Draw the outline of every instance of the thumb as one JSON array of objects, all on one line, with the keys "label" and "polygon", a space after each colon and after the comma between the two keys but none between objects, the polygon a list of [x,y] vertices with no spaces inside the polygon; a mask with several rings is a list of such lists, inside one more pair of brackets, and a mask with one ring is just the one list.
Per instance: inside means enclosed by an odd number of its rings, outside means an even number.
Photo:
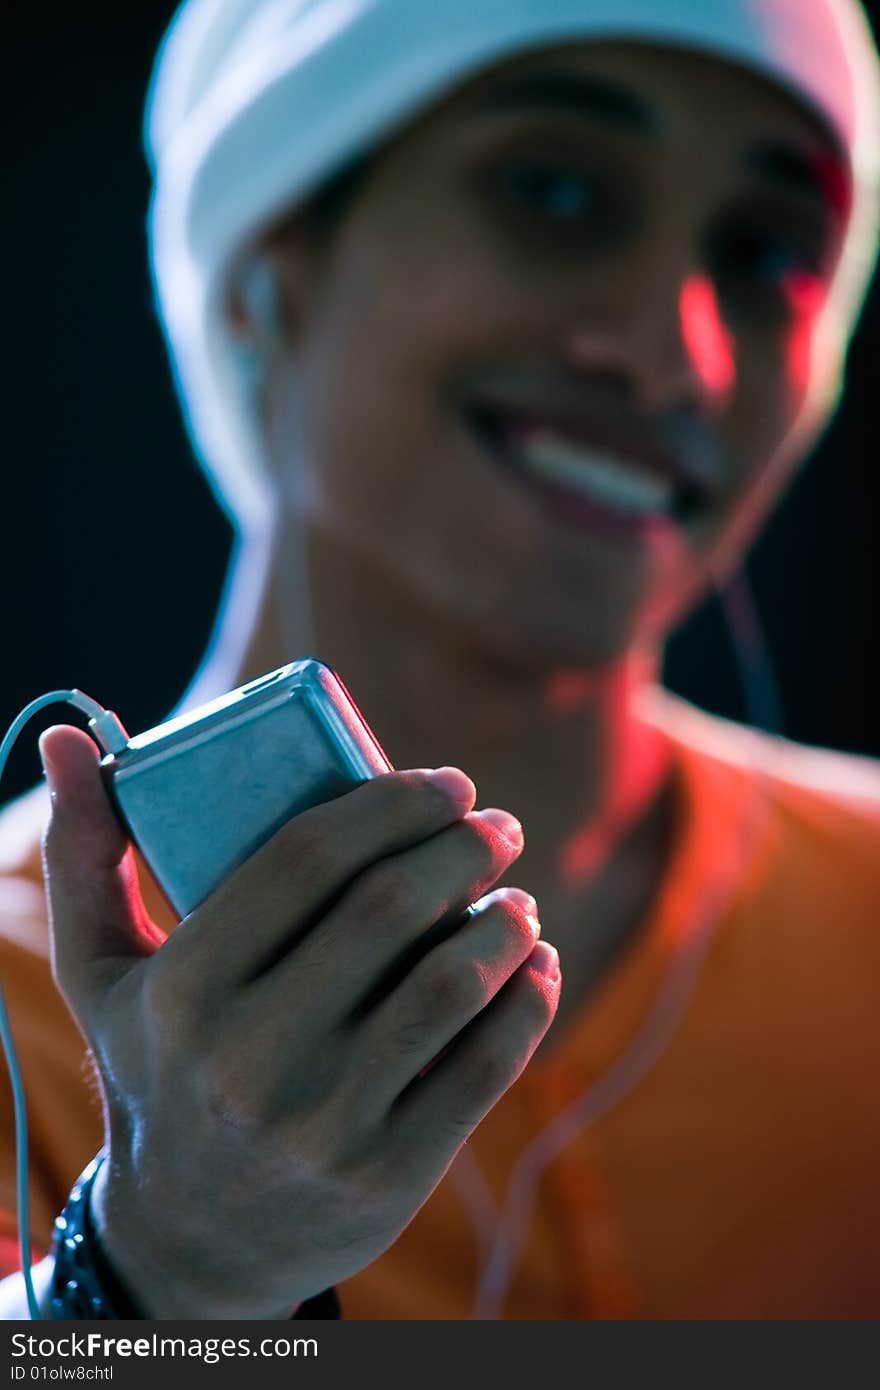
[{"label": "thumb", "polygon": [[99,764],[101,754],[90,736],[74,726],[55,725],[41,733],[39,749],[51,795],[51,814],[41,843],[51,931],[55,979],[82,1022],[106,989],[141,959],[153,953],[162,938],[143,905],[132,849],[104,790]]}]

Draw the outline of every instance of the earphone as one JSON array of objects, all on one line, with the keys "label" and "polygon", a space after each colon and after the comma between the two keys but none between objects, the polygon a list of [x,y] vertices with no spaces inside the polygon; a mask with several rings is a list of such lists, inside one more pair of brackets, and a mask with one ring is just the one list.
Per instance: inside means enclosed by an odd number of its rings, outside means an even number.
[{"label": "earphone", "polygon": [[267,255],[255,252],[247,255],[240,265],[234,280],[234,291],[247,315],[248,327],[231,334],[231,347],[237,370],[249,393],[255,392],[264,380],[266,365],[279,350],[283,340],[283,327],[280,292],[275,274]]}]

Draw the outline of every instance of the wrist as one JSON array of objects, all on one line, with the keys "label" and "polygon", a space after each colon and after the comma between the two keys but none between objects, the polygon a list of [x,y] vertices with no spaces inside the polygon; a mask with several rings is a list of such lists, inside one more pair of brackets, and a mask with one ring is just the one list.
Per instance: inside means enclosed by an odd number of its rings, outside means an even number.
[{"label": "wrist", "polygon": [[[210,1280],[207,1266],[184,1256],[179,1243],[172,1237],[167,1245],[157,1243],[159,1226],[147,1217],[137,1215],[138,1208],[114,1176],[110,1161],[99,1166],[90,1190],[90,1223],[92,1235],[107,1267],[140,1310],[133,1316],[151,1320],[229,1319],[286,1320],[296,1315],[297,1303],[293,1300],[273,1306],[252,1302],[242,1295],[242,1287],[248,1288],[249,1280],[240,1278],[234,1287],[219,1289],[220,1279]],[[223,1241],[222,1229],[215,1233],[218,1245]]]},{"label": "wrist", "polygon": [[45,1308],[50,1319],[138,1319],[143,1316],[128,1290],[107,1262],[93,1228],[90,1211],[92,1190],[104,1165],[106,1155],[103,1149],[87,1166],[74,1185],[63,1212],[55,1221],[52,1246],[52,1265]]}]

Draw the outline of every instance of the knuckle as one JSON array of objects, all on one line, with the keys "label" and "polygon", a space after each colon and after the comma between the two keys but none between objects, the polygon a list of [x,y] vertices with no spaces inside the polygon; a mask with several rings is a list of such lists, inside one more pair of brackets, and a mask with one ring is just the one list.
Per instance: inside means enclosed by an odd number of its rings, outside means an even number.
[{"label": "knuckle", "polygon": [[424,819],[426,811],[430,813],[440,812],[448,818],[452,810],[449,794],[431,777],[429,769],[411,769],[385,775],[375,780],[385,782],[394,810],[403,817]]},{"label": "knuckle", "polygon": [[476,1119],[463,1116],[448,1116],[445,1122],[445,1128],[450,1138],[462,1142],[468,1139],[474,1130],[476,1123]]},{"label": "knuckle", "polygon": [[382,773],[368,781],[360,790],[360,794],[379,802],[384,811],[393,813],[410,810],[419,804],[429,787],[428,781],[423,773],[417,770],[396,770],[392,772]]},{"label": "knuckle", "polygon": [[426,1019],[423,1015],[400,1023],[394,1030],[389,1053],[393,1058],[420,1056],[424,1051],[428,1041],[429,1029],[426,1023]]},{"label": "knuckle", "polygon": [[282,849],[287,866],[295,873],[306,873],[310,879],[321,878],[331,873],[337,856],[334,851],[334,838],[323,816],[324,807],[319,807],[290,819],[280,832]]},{"label": "knuckle", "polygon": [[476,961],[457,961],[453,964],[449,963],[426,970],[420,983],[419,991],[422,1010],[427,1017],[444,1016],[463,1016],[471,1017],[486,1004],[489,994],[484,971]]},{"label": "knuckle", "polygon": [[406,805],[417,805],[427,797],[432,797],[437,791],[426,772],[418,769],[407,769],[387,775],[384,780],[387,793]]},{"label": "knuckle", "polygon": [[463,1099],[478,1108],[506,1091],[518,1077],[522,1068],[521,1058],[505,1048],[487,1046],[475,1052],[463,1088]]},{"label": "knuckle", "polygon": [[367,918],[391,919],[395,921],[407,919],[416,912],[419,896],[417,886],[409,873],[399,863],[385,862],[371,868],[362,875],[356,890],[358,910]]}]

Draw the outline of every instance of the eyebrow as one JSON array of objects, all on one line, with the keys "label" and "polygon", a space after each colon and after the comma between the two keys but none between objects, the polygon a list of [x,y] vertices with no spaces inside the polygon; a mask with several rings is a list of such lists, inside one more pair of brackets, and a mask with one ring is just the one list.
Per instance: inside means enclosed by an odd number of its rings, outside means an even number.
[{"label": "eyebrow", "polygon": [[[508,79],[491,90],[477,108],[480,114],[522,110],[554,113],[598,122],[655,141],[662,135],[662,120],[655,107],[631,89],[609,79],[560,69],[552,72],[535,72]],[[793,140],[776,139],[759,142],[744,152],[745,167],[760,178],[818,202],[842,216],[850,200],[850,176],[845,162],[827,149],[813,150]]]},{"label": "eyebrow", "polygon": [[841,216],[845,215],[850,202],[850,176],[845,162],[827,150],[817,151],[809,150],[789,141],[768,141],[752,147],[746,154],[746,165],[757,174],[809,197]]},{"label": "eyebrow", "polygon": [[660,134],[660,123],[653,108],[634,92],[610,80],[591,75],[562,70],[552,72],[524,74],[501,83],[491,90],[479,107],[481,111],[493,112],[524,108],[547,111],[601,120],[641,135],[656,136]]}]

